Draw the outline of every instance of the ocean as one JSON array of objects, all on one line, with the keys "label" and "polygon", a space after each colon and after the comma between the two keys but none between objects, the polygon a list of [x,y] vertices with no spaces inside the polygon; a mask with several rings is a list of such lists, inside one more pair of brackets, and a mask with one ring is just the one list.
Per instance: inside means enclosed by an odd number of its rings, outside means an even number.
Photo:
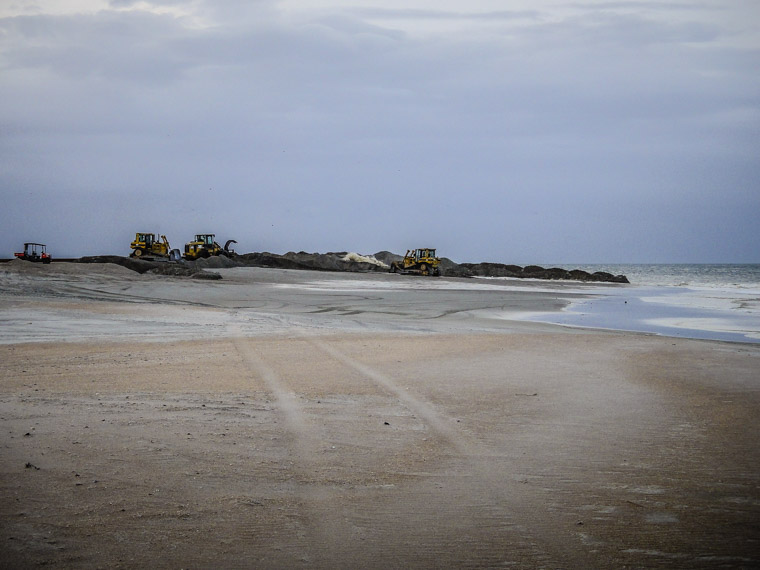
[{"label": "ocean", "polygon": [[562,264],[558,267],[577,268],[591,272],[600,271],[626,275],[632,284],[613,287],[606,286],[590,291],[592,297],[572,304],[560,313],[545,313],[526,317],[531,320],[574,326],[643,332],[667,336],[751,343],[760,343],[760,264],[682,264],[572,265]]},{"label": "ocean", "polygon": [[577,268],[591,272],[600,271],[605,271],[615,275],[622,274],[627,276],[631,284],[642,286],[661,286],[696,287],[748,289],[760,291],[760,264],[630,264],[608,265],[596,264],[598,265],[572,265],[572,269]]}]

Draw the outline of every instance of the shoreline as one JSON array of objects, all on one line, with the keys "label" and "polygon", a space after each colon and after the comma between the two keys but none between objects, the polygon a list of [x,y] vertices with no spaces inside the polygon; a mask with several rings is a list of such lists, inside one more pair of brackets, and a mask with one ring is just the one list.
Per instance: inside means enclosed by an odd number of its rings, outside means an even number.
[{"label": "shoreline", "polygon": [[741,298],[735,294],[722,295],[712,290],[699,290],[694,288],[638,286],[630,286],[622,291],[605,290],[589,299],[573,301],[560,311],[537,313],[524,316],[526,320],[570,327],[578,327],[599,330],[645,333],[668,337],[743,343],[760,343],[760,313],[756,296],[750,294]]},{"label": "shoreline", "polygon": [[[471,330],[488,332],[526,329],[530,324],[647,333],[665,336],[747,343],[760,343],[760,291],[666,286],[656,286],[512,278],[424,278],[377,273],[360,273],[242,267],[214,269],[223,279],[201,288],[197,280],[137,273],[115,264],[67,264],[44,268],[28,263],[1,268],[0,276],[7,291],[17,290],[19,303],[6,309],[6,322],[0,334],[0,343],[88,336],[94,338],[101,334],[160,336],[162,329],[167,338],[191,338],[197,334],[224,337],[225,317],[217,311],[246,310],[254,316],[246,334],[272,334],[292,326],[326,330],[367,330],[453,332],[468,320]],[[68,297],[101,303],[164,304],[170,314],[151,325],[151,309],[135,309],[143,320],[101,315],[98,311],[80,310],[75,321],[59,318],[33,302],[35,294],[47,298],[47,302],[59,307]],[[210,309],[186,322],[181,307],[200,306]],[[82,283],[57,288],[68,279]],[[25,291],[33,293],[30,301],[22,301]],[[203,301],[195,297],[203,289]]]}]

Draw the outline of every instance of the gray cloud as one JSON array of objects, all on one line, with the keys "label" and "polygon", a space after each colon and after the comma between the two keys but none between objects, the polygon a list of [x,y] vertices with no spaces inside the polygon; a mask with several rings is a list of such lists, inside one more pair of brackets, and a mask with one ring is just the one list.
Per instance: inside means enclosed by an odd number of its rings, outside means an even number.
[{"label": "gray cloud", "polygon": [[[670,261],[756,261],[758,153],[758,46],[731,45],[731,30],[708,18],[671,19],[603,10],[548,19],[539,10],[474,14],[419,10],[323,10],[313,16],[286,17],[269,4],[228,3],[202,11],[203,26],[188,17],[134,10],[63,16],[43,15],[0,19],[0,97],[0,185],[6,195],[0,244],[10,253],[21,240],[46,240],[65,256],[124,251],[135,230],[162,231],[178,244],[201,230],[236,238],[244,250],[401,250],[415,243],[432,243],[454,259],[517,262]],[[480,34],[417,35],[405,26],[386,26],[382,20],[478,21],[486,26]],[[111,2],[115,8],[135,7],[131,2]]]}]

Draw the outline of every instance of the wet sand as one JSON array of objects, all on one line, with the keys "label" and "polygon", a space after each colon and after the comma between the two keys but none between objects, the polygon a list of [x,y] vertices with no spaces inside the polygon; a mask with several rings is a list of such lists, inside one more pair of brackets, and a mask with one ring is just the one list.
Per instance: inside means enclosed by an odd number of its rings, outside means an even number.
[{"label": "wet sand", "polygon": [[758,433],[760,346],[564,328],[509,319],[509,314],[556,309],[585,292],[578,283],[513,286],[383,275],[347,275],[278,270],[222,270],[223,280],[213,282],[140,275],[113,266],[40,268],[18,263],[0,268],[0,427],[3,433],[0,487],[0,561],[3,567],[329,568],[474,567],[558,568],[751,568],[760,565],[760,450]]}]

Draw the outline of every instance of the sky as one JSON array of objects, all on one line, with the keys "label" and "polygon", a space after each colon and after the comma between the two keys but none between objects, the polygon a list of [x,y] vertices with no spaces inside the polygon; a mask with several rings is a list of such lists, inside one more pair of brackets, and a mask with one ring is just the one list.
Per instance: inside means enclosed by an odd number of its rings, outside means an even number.
[{"label": "sky", "polygon": [[756,263],[760,261],[760,8],[758,0],[565,1],[451,0],[5,0],[0,9],[0,257],[10,257],[28,241],[45,242],[54,257],[128,253],[135,231],[165,234],[176,249],[199,233],[215,233],[219,242],[236,239],[238,252],[404,251],[416,247],[437,247],[439,254],[459,262],[487,261],[520,264],[625,263]]}]

